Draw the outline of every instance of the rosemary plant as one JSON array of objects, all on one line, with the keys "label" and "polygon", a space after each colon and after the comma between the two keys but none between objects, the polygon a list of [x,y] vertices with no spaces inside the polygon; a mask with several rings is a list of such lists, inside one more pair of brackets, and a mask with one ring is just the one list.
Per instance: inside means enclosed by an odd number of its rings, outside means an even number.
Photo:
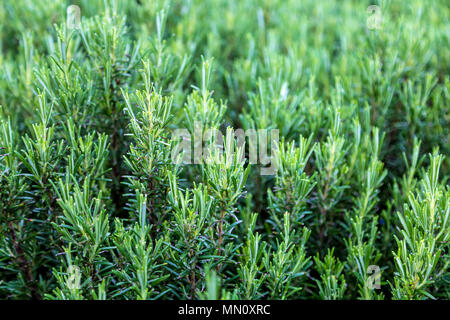
[{"label": "rosemary plant", "polygon": [[447,2],[418,0],[376,1],[369,7],[366,1],[164,0],[144,1],[132,0],[3,0],[0,4],[0,228],[0,299],[449,299],[450,178],[449,39]]}]

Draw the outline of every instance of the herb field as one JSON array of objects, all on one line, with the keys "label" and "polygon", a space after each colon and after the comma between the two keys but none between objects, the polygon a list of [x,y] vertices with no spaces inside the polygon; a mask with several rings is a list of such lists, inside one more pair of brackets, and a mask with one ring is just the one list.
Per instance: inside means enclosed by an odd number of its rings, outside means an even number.
[{"label": "herb field", "polygon": [[445,0],[340,1],[294,0],[78,0],[1,0],[0,5],[0,299],[328,299],[450,299],[449,247],[450,233],[450,39],[450,8]]}]

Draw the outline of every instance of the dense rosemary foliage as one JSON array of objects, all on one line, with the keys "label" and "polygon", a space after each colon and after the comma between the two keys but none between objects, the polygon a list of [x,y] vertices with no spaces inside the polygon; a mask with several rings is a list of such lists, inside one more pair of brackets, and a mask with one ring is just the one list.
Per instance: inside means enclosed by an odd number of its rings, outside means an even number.
[{"label": "dense rosemary foliage", "polygon": [[[2,0],[0,8],[0,299],[449,299],[450,186],[449,25],[450,10],[446,1],[399,0],[395,1],[200,0],[117,1],[85,0]],[[81,8],[81,23],[66,18],[69,4]],[[232,129],[251,133],[243,146]],[[217,131],[223,132],[223,142],[218,139]],[[198,134],[205,140],[190,139]]]}]

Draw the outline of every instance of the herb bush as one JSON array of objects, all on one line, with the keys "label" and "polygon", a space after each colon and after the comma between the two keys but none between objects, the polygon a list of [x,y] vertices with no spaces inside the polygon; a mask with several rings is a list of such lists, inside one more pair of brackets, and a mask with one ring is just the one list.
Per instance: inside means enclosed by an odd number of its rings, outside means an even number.
[{"label": "herb bush", "polygon": [[[394,1],[198,0],[119,1],[5,0],[0,2],[0,299],[449,299],[450,190],[449,185],[450,123],[449,100],[449,8],[446,1],[398,0]],[[177,128],[190,135],[213,128],[223,133],[222,148],[196,159],[192,165],[172,156],[180,145],[198,147],[197,142],[174,136]],[[267,145],[238,144],[231,128],[280,133],[271,145],[270,160],[277,165],[273,174],[261,174],[267,163],[250,163],[249,158]],[[80,24],[68,24],[67,6],[76,4],[81,10]],[[211,135],[209,141],[214,147],[220,143]]]}]

